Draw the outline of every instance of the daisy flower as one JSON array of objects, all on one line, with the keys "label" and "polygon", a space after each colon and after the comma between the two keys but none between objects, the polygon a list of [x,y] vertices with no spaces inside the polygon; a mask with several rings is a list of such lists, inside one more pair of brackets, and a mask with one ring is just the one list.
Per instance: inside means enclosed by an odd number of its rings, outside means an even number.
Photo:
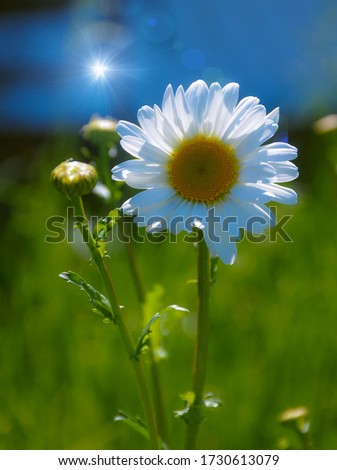
[{"label": "daisy flower", "polygon": [[180,85],[175,94],[170,84],[166,89],[161,108],[145,106],[138,111],[139,126],[122,120],[117,126],[123,148],[135,158],[113,167],[113,179],[126,182],[131,187],[144,190],[126,201],[121,208],[126,215],[136,215],[135,221],[141,226],[146,226],[149,231],[168,230],[174,234],[183,230],[190,231],[195,227],[201,229],[212,256],[218,256],[225,264],[232,264],[236,257],[236,242],[242,229],[259,234],[266,228],[275,224],[275,217],[266,203],[275,201],[286,204],[296,204],[297,197],[294,191],[278,184],[295,179],[298,175],[297,167],[291,162],[297,155],[297,149],[285,142],[264,143],[275,134],[278,128],[279,108],[268,114],[258,98],[250,96],[238,101],[239,85],[231,82],[222,88],[217,82],[209,86],[199,79],[185,91]]}]

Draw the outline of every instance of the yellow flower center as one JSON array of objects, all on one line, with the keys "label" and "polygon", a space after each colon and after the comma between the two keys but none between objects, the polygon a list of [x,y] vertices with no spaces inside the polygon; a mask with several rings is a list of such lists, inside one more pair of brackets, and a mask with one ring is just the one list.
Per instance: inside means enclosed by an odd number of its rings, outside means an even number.
[{"label": "yellow flower center", "polygon": [[197,135],[193,137],[185,140],[171,154],[167,167],[170,184],[184,199],[195,202],[212,203],[227,194],[233,185],[237,182],[239,170],[239,165],[234,150],[230,146],[225,144],[219,139],[215,137],[208,137],[201,135]]}]

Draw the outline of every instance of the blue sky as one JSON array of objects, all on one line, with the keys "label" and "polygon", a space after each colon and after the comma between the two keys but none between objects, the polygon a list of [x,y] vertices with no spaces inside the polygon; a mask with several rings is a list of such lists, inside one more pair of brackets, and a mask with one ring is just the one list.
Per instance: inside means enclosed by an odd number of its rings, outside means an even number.
[{"label": "blue sky", "polygon": [[[135,119],[137,108],[144,104],[160,104],[163,92],[168,82],[177,87],[181,82],[186,88],[193,80],[202,78],[209,83],[216,80],[223,84],[229,81],[238,81],[241,86],[241,95],[257,95],[269,109],[280,105],[282,113],[297,124],[306,123],[336,109],[337,61],[337,36],[335,32],[337,19],[337,4],[329,0],[207,0],[165,0],[161,1],[131,0],[116,2],[84,1],[62,3],[62,8],[19,12],[0,16],[0,66],[1,70],[0,93],[2,105],[2,129],[20,128],[31,131],[77,128],[87,122],[92,114],[110,115],[116,118]],[[91,66],[98,61],[103,62],[107,69],[105,77],[96,78]]]}]

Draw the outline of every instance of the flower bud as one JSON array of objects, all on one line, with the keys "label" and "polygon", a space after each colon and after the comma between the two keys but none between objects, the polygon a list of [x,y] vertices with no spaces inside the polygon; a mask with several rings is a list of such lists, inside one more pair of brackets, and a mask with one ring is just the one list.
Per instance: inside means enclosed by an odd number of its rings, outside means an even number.
[{"label": "flower bud", "polygon": [[114,120],[108,117],[104,118],[97,116],[93,116],[90,120],[88,124],[84,125],[81,130],[84,139],[92,144],[97,146],[104,145],[108,147],[119,141],[119,137],[116,129],[117,121]]},{"label": "flower bud", "polygon": [[337,130],[337,114],[332,114],[325,116],[316,121],[313,126],[317,134],[325,134]]},{"label": "flower bud", "polygon": [[73,196],[81,196],[90,193],[97,183],[98,177],[96,170],[92,165],[70,159],[57,166],[51,173],[51,181],[55,188],[70,198]]},{"label": "flower bud", "polygon": [[308,432],[310,425],[309,415],[309,411],[306,407],[302,406],[300,407],[288,409],[281,413],[278,417],[279,423],[295,428],[299,433],[304,433]]}]

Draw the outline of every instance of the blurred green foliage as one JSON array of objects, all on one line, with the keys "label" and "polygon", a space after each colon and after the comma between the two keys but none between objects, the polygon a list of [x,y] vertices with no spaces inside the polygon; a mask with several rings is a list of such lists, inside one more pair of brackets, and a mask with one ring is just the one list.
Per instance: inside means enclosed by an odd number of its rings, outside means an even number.
[{"label": "blurred green foliage", "polygon": [[[299,146],[301,178],[292,184],[299,192],[298,206],[278,207],[278,215],[294,214],[286,227],[294,243],[279,241],[253,244],[246,240],[238,244],[238,261],[232,266],[218,265],[217,282],[212,289],[212,308],[208,379],[206,390],[222,400],[221,408],[208,411],[207,423],[202,426],[199,447],[206,449],[267,449],[281,447],[300,448],[300,441],[277,422],[278,414],[288,408],[305,406],[310,410],[312,438],[316,449],[337,449],[337,443],[337,180],[337,136],[333,133],[322,137],[304,129],[290,137],[290,142]],[[2,182],[0,200],[2,210],[0,288],[0,449],[129,449],[146,448],[147,444],[143,437],[121,422],[113,420],[120,410],[132,416],[142,416],[135,381],[114,323],[104,324],[99,316],[92,314],[86,295],[57,276],[64,270],[73,270],[84,276],[89,283],[103,291],[98,275],[82,242],[46,243],[46,220],[53,215],[65,215],[67,201],[50,186],[49,173],[60,161],[78,154],[78,141],[59,136],[37,148],[28,160],[24,154],[8,162]],[[194,246],[179,239],[175,244],[141,244],[136,246],[136,255],[147,291],[161,283],[164,291],[161,308],[175,303],[189,309],[191,313],[184,316],[167,338],[165,345],[170,357],[160,362],[166,408],[168,414],[172,448],[181,448],[185,424],[173,416],[173,411],[184,407],[179,395],[190,390],[196,285],[188,281],[196,277]],[[110,256],[108,262],[119,296],[136,336],[141,330],[139,304],[125,260],[125,251],[121,243],[113,242],[108,245]],[[90,213],[104,215],[108,212],[96,196],[85,196],[85,202]]]}]

